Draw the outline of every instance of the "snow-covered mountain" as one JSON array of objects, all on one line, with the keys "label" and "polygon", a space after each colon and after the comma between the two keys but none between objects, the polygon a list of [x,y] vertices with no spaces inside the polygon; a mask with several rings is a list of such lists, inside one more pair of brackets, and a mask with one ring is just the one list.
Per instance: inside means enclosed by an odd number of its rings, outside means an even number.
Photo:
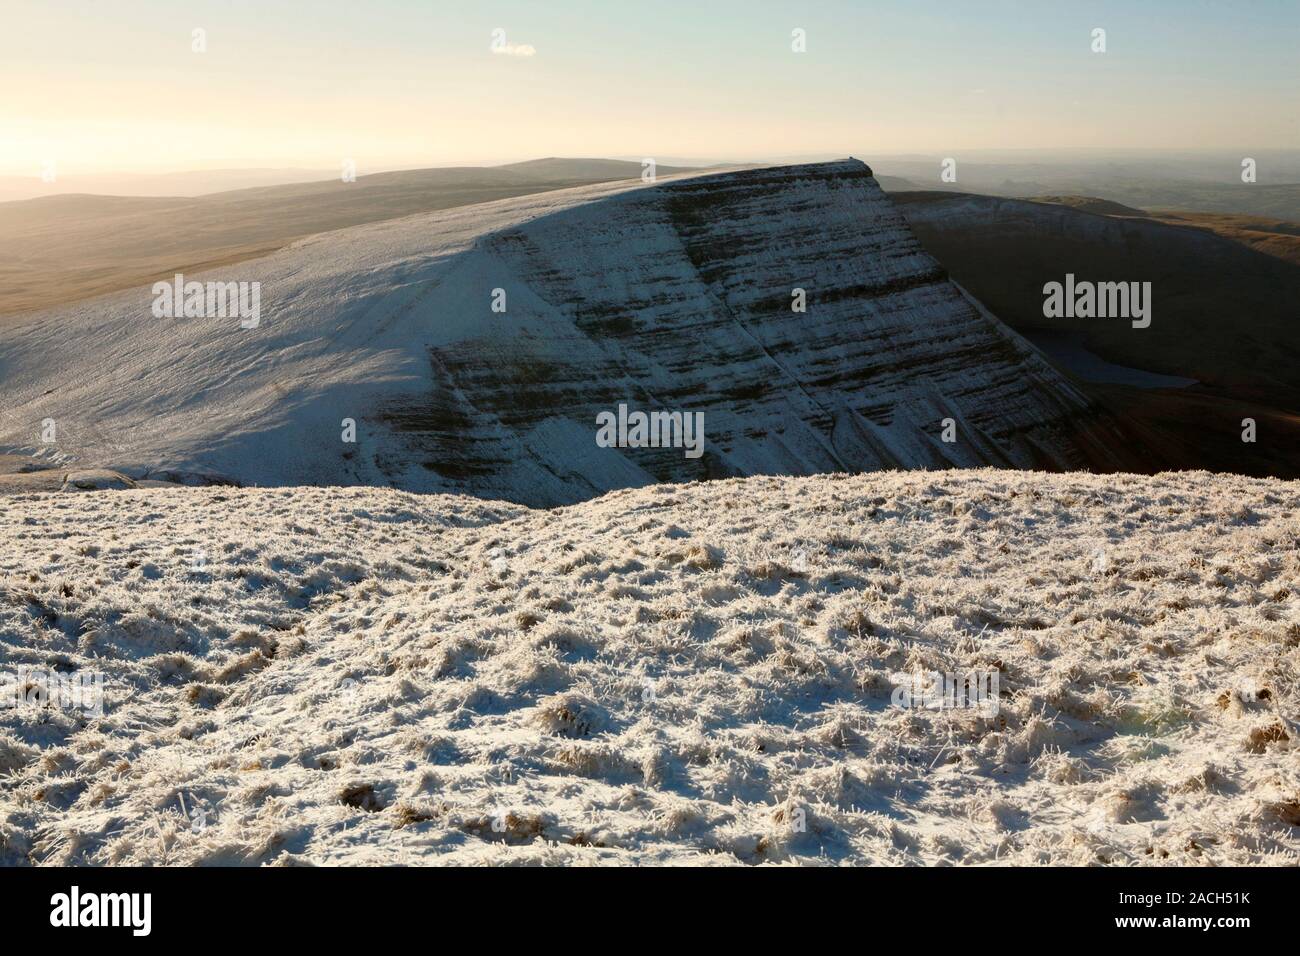
[{"label": "snow-covered mountain", "polygon": [[[154,290],[144,288],[37,315],[30,323],[0,331],[0,446],[131,474],[214,473],[255,484],[392,484],[409,490],[463,492],[537,505],[572,503],[617,487],[731,475],[983,465],[1055,468],[1123,465],[1115,427],[1019,337],[963,294],[919,245],[864,163],[851,161],[670,177],[653,184],[603,184],[425,214],[313,236],[272,255],[186,280],[260,283],[260,322],[244,329],[238,318],[154,318]],[[703,413],[704,454],[692,458],[675,448],[601,447],[596,417],[622,404],[632,411]],[[355,422],[355,442],[344,441],[347,419]],[[794,309],[802,289],[807,311]]]}]

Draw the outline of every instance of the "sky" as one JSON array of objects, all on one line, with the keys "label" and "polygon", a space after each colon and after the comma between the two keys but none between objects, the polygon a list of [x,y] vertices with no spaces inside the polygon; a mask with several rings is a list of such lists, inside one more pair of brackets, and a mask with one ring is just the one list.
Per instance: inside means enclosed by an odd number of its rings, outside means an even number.
[{"label": "sky", "polygon": [[[554,155],[751,160],[806,154],[958,153],[976,149],[1129,148],[1251,151],[1300,147],[1300,0],[1057,2],[878,0],[791,2],[711,0],[491,2],[428,0],[86,0],[0,0],[0,175],[35,176],[51,161],[63,175],[253,167],[335,168],[350,158],[360,174],[382,168],[503,162]],[[1106,51],[1093,53],[1093,29],[1105,29]],[[795,29],[805,30],[806,52],[791,50]],[[493,30],[503,30],[504,50],[492,52]],[[204,30],[205,51],[194,51],[194,30]]]}]

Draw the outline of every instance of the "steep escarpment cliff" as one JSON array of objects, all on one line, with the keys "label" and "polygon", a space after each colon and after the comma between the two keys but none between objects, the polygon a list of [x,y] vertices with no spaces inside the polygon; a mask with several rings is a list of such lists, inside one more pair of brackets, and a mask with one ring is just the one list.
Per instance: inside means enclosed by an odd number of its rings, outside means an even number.
[{"label": "steep escarpment cliff", "polygon": [[[83,304],[3,332],[0,443],[29,451],[47,418],[59,423],[57,440],[42,447],[47,456],[116,468],[129,474],[215,472],[257,484],[391,484],[413,490],[465,492],[537,505],[572,503],[616,487],[734,475],[986,465],[1058,469],[1125,466],[1130,441],[1018,336],[962,293],[919,245],[864,163],[849,161],[672,178],[655,185],[606,184],[434,213],[323,234],[224,274],[186,278],[260,282],[262,318],[255,329],[224,318],[153,319],[148,290]],[[702,415],[702,453],[597,441],[598,415],[623,411]]]}]

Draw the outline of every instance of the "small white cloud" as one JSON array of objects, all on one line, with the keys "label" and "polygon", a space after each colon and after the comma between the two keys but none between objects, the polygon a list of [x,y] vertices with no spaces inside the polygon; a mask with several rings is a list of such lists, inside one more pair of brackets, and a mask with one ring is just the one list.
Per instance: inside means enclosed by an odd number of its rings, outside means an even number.
[{"label": "small white cloud", "polygon": [[536,51],[532,45],[526,44],[507,43],[500,46],[496,46],[492,47],[492,52],[497,55],[501,55],[523,57],[531,57],[535,55]]}]

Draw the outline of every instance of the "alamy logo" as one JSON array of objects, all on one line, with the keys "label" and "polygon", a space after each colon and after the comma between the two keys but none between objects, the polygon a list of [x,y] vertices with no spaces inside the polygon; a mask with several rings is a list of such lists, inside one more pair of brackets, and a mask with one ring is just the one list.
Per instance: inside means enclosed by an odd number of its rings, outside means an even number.
[{"label": "alamy logo", "polygon": [[1102,318],[1115,317],[1132,319],[1132,328],[1147,328],[1151,323],[1151,282],[1106,282],[1076,281],[1072,273],[1066,275],[1064,284],[1053,281],[1042,286],[1044,295],[1043,316],[1049,318]]},{"label": "alamy logo", "polygon": [[155,297],[152,308],[154,318],[214,318],[239,317],[241,329],[256,329],[260,323],[260,282],[212,282],[185,281],[183,274],[176,274],[172,283],[161,281],[153,285],[152,292]]},{"label": "alamy logo", "polygon": [[82,895],[75,884],[69,893],[58,893],[51,897],[50,924],[55,927],[132,927],[134,937],[148,936],[151,931],[151,893],[89,893]]},{"label": "alamy logo", "polygon": [[996,716],[999,710],[1000,672],[995,669],[987,671],[974,670],[960,673],[946,673],[936,672],[897,675],[894,680],[895,686],[890,700],[896,707],[940,710],[973,709],[983,716]]},{"label": "alamy logo", "polygon": [[20,664],[11,678],[0,681],[0,707],[9,708],[33,707],[58,709],[68,711],[80,711],[87,716],[103,717],[104,713],[104,676],[102,672],[81,670],[68,674],[60,673],[50,668],[37,668]]},{"label": "alamy logo", "polygon": [[627,404],[619,403],[617,415],[612,411],[603,411],[596,415],[596,444],[603,448],[613,447],[628,448],[661,447],[684,448],[686,458],[699,458],[703,452],[704,437],[703,412],[629,412]]}]

